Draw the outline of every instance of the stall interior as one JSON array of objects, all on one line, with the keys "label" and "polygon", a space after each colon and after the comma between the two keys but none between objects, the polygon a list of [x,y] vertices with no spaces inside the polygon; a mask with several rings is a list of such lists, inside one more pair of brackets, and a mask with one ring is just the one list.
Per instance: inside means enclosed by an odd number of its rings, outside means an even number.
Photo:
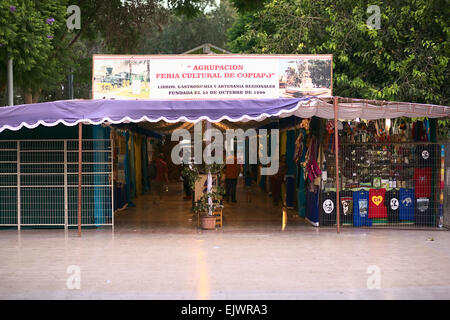
[{"label": "stall interior", "polygon": [[[262,166],[249,164],[248,140],[245,151],[246,155],[241,171],[244,180],[247,175],[255,176],[257,185],[273,202],[274,206],[285,207],[293,218],[302,218],[313,226],[336,226],[337,220],[336,214],[338,205],[340,210],[340,225],[355,227],[392,227],[396,228],[439,227],[443,222],[443,210],[440,199],[445,187],[441,183],[441,162],[445,143],[449,141],[450,136],[446,126],[440,125],[440,120],[421,118],[414,119],[406,118],[371,120],[338,121],[338,141],[340,177],[338,202],[335,179],[336,175],[334,121],[314,117],[307,119],[290,117],[281,119],[271,119],[262,123],[247,123],[246,128],[253,126],[263,129],[276,128],[280,130],[279,141],[280,171],[272,176],[260,175]],[[142,163],[149,163],[153,151],[170,150],[161,138],[140,137],[115,129],[115,145],[117,150],[116,181],[116,209],[132,206],[134,197],[147,191],[149,187],[143,178],[146,174],[144,165],[140,165],[136,159],[141,158]],[[218,128],[238,127],[235,123],[217,123]],[[131,150],[146,150],[145,155],[130,156]],[[171,171],[175,180],[180,174],[180,169],[175,166]],[[141,174],[134,171],[141,167]],[[136,148],[136,140],[142,147]]]}]

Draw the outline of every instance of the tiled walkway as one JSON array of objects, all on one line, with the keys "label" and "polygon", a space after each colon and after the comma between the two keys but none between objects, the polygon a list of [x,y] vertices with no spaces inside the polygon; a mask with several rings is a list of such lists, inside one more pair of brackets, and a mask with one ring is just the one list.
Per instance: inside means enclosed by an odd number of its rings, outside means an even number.
[{"label": "tiled walkway", "polygon": [[[334,229],[316,229],[297,219],[290,219],[285,230],[281,231],[281,208],[274,207],[268,198],[257,193],[252,203],[247,204],[241,194],[236,204],[226,204],[224,229],[215,231],[198,231],[191,223],[190,202],[182,200],[181,185],[171,185],[169,192],[161,205],[153,207],[147,195],[136,200],[137,207],[117,213],[115,233],[109,228],[84,230],[81,238],[77,237],[76,230],[21,230],[0,230],[0,299],[232,299],[450,299],[450,232],[438,231],[375,230],[346,228],[338,235]],[[71,264],[80,268],[80,289],[68,289],[67,280],[71,275],[66,270]],[[375,277],[379,270],[379,283]]]}]

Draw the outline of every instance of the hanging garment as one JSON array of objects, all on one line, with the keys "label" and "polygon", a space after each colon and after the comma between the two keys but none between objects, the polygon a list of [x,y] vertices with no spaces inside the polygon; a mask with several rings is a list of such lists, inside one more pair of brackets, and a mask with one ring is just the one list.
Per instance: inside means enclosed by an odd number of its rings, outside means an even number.
[{"label": "hanging garment", "polygon": [[131,183],[130,187],[131,191],[131,197],[134,198],[137,196],[136,181],[136,162],[135,155],[136,157],[135,146],[135,142],[136,138],[135,134],[131,134],[130,137],[131,137],[130,142],[130,177]]},{"label": "hanging garment", "polygon": [[437,156],[436,155],[436,145],[428,144],[424,145],[418,145],[415,149],[415,156],[417,161],[416,166],[417,167],[422,168],[429,167],[433,167],[434,164],[435,166]]},{"label": "hanging garment", "polygon": [[319,166],[317,162],[318,147],[318,143],[317,138],[313,136],[311,141],[311,145],[308,151],[309,155],[309,157],[307,154],[308,161],[306,167],[308,178],[313,183],[315,179],[321,176],[321,171]]},{"label": "hanging garment", "polygon": [[416,200],[415,211],[415,215],[414,220],[416,225],[429,226],[435,226],[436,221],[435,217],[433,213],[432,203],[430,198],[424,198],[426,197],[422,198],[417,198]]},{"label": "hanging garment", "polygon": [[425,130],[424,141],[431,141],[430,123],[429,119],[425,119],[424,124]]},{"label": "hanging garment", "polygon": [[297,138],[295,142],[294,161],[297,165],[298,164],[303,161],[304,161],[304,155],[306,152],[305,148],[306,142],[306,131],[303,129],[299,129],[299,133]]},{"label": "hanging garment", "polygon": [[386,209],[387,207],[387,212],[388,222],[391,223],[395,223],[399,222],[400,202],[400,195],[399,190],[391,190],[386,192],[385,203]]},{"label": "hanging garment", "polygon": [[336,192],[324,192],[321,194],[320,209],[319,207],[320,213],[320,225],[326,226],[335,225],[336,223]]},{"label": "hanging garment", "polygon": [[383,189],[370,189],[369,194],[369,218],[374,219],[378,219],[387,218],[387,211],[385,205],[384,206],[385,201],[385,197],[386,189],[382,188]]},{"label": "hanging garment", "polygon": [[306,195],[306,218],[315,225],[318,225],[319,221],[319,194],[318,190],[313,192],[307,192]]},{"label": "hanging garment", "polygon": [[339,203],[340,207],[340,222],[343,224],[352,224],[353,222],[353,192],[351,191],[342,191],[339,193],[340,201]]},{"label": "hanging garment", "polygon": [[130,147],[129,149],[130,141],[130,134],[127,132],[124,133],[126,145],[125,147],[124,168],[125,173],[126,189],[126,200],[128,204],[128,206],[133,207],[135,206],[131,199],[132,199],[132,195],[131,184],[132,186],[131,177],[131,166],[132,168],[130,157]]},{"label": "hanging garment", "polygon": [[415,168],[414,171],[414,176],[415,196],[416,198],[420,198],[425,197],[425,198],[430,197],[431,193],[431,184],[432,172],[432,168]]},{"label": "hanging garment", "polygon": [[307,150],[306,143],[306,132],[304,128],[299,129],[299,133],[298,137],[296,141],[295,162],[297,165],[297,173],[296,180],[297,192],[297,196],[298,210],[299,216],[304,217],[306,216],[306,194],[304,173],[304,167],[300,164],[304,162]]},{"label": "hanging garment", "polygon": [[136,184],[136,195],[138,196],[142,194],[143,192],[143,183],[142,185],[143,178],[142,157],[142,138],[138,135],[134,140],[135,162]]},{"label": "hanging garment", "polygon": [[399,219],[402,220],[406,220],[413,221],[414,219],[414,209],[415,205],[414,189],[409,189],[401,188],[399,194],[400,199]]},{"label": "hanging garment", "polygon": [[146,192],[148,191],[150,186],[149,187],[148,173],[147,168],[148,170],[148,157],[147,142],[147,138],[143,138],[142,141],[141,153],[142,157],[142,177],[143,191]]},{"label": "hanging garment", "polygon": [[366,226],[372,226],[372,220],[368,218],[369,200],[369,191],[363,190],[353,192],[353,224],[355,227]]},{"label": "hanging garment", "polygon": [[286,160],[287,170],[285,178],[286,185],[286,206],[289,208],[294,208],[295,204],[295,183],[296,165],[294,161],[295,145],[295,130],[291,130],[286,132]]}]

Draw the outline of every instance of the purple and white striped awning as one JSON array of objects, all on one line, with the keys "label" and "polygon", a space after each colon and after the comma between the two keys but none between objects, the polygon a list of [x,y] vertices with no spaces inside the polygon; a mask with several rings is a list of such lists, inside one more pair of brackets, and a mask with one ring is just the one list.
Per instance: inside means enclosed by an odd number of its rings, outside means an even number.
[{"label": "purple and white striped awning", "polygon": [[[81,122],[91,124],[112,123],[110,124],[166,121],[170,123],[181,122],[196,122],[200,120],[207,120],[211,122],[218,122],[225,120],[234,122],[261,121],[269,117],[280,117],[297,116],[303,118],[309,118],[313,116],[329,119],[334,118],[334,111],[332,97],[305,97],[303,98],[257,99],[253,100],[68,100],[21,105],[6,107],[0,107],[0,132],[7,130],[18,130],[24,127],[32,129],[40,125],[49,126],[54,126],[61,123],[67,126],[73,126]],[[339,98],[339,119],[348,120],[358,118],[370,120],[385,118],[394,118],[404,116],[437,118],[450,116],[450,107],[436,105],[380,101],[372,101],[344,98]]]}]

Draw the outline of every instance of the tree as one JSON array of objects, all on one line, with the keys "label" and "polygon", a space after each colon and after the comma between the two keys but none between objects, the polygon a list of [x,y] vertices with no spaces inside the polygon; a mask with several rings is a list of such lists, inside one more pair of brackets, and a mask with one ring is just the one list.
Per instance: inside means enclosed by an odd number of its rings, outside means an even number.
[{"label": "tree", "polygon": [[40,90],[51,82],[48,78],[59,78],[58,70],[61,65],[57,52],[59,44],[54,41],[55,36],[65,22],[65,16],[66,12],[65,1],[35,0],[23,0],[19,1],[0,2],[0,89],[4,89],[6,85],[6,63],[12,57],[14,64],[15,82],[25,90],[26,102],[33,102],[32,94],[38,95]]},{"label": "tree", "polygon": [[[82,79],[83,83],[79,83],[78,88],[83,92],[81,97],[89,98],[88,94],[91,83],[91,62],[93,53],[136,53],[140,42],[149,27],[158,26],[161,30],[171,12],[193,17],[200,13],[213,0],[77,0],[68,2],[68,0],[10,0],[0,2],[0,100],[6,101],[6,67],[9,57],[14,59],[14,70],[15,92],[20,93],[19,104],[23,96],[25,103],[66,98],[65,90],[67,77],[72,69],[77,81]],[[81,7],[81,26],[79,30],[69,31],[66,25],[67,7],[70,3]]]},{"label": "tree", "polygon": [[170,16],[167,25],[159,32],[154,28],[149,30],[144,37],[139,52],[147,54],[179,54],[205,43],[210,43],[226,49],[227,41],[226,30],[231,27],[236,18],[236,13],[234,9],[227,0],[221,0],[220,6],[211,8],[211,10],[205,13],[200,13],[193,17],[180,16],[174,14]]},{"label": "tree", "polygon": [[[355,0],[324,1],[288,0],[272,0],[266,2],[261,10],[242,13],[237,21],[228,32],[232,52],[289,54],[304,54],[333,53],[333,93],[337,95],[364,98],[444,104],[449,104],[448,78],[449,72],[449,42],[450,28],[448,24],[449,8],[445,0],[377,1]],[[381,26],[379,30],[369,28],[366,22],[370,16],[367,12],[368,5],[378,5],[381,10]]]}]

